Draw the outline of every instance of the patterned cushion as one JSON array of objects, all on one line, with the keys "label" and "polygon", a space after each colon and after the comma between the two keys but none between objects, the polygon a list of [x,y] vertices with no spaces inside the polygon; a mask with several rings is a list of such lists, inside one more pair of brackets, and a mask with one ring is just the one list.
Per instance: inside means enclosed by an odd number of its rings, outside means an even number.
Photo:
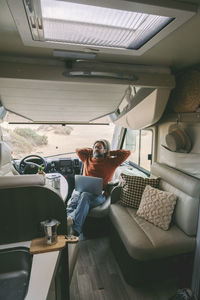
[{"label": "patterned cushion", "polygon": [[152,186],[147,185],[142,196],[141,202],[139,208],[137,212],[137,215],[144,218],[144,219],[165,230],[168,230],[171,220],[175,205],[176,204],[177,196],[172,193],[164,191],[159,190],[151,187]]},{"label": "patterned cushion", "polygon": [[120,198],[120,202],[123,206],[127,206],[135,208],[139,207],[142,195],[146,186],[146,185],[150,185],[153,187],[158,188],[159,184],[160,178],[153,179],[140,177],[138,176],[132,176],[121,173],[120,178],[119,184],[122,188]]}]

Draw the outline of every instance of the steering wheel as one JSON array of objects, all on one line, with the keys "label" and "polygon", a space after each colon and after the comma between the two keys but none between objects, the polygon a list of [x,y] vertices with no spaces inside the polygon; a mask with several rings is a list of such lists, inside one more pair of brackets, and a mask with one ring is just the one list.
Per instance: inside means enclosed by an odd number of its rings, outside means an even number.
[{"label": "steering wheel", "polygon": [[[44,170],[46,169],[47,165],[47,164],[46,160],[42,157],[38,155],[29,155],[25,157],[20,161],[19,168],[19,172],[22,174],[36,174],[38,172],[38,168],[42,165]],[[30,161],[31,159],[35,159],[36,158],[41,160],[41,164],[38,164]]]}]

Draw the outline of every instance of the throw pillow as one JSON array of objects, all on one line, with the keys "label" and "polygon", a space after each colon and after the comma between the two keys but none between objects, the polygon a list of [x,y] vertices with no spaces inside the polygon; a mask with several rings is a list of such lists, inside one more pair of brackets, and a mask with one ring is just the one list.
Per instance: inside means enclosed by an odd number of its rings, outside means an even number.
[{"label": "throw pillow", "polygon": [[127,175],[122,173],[120,176],[119,185],[122,187],[120,197],[120,202],[123,206],[127,206],[135,208],[139,207],[142,195],[147,184],[158,189],[159,185],[160,178],[153,179],[151,178],[145,178],[137,176],[133,176]]},{"label": "throw pillow", "polygon": [[137,212],[137,215],[144,218],[144,219],[165,230],[168,230],[171,220],[175,205],[176,204],[177,196],[172,193],[164,191],[159,190],[148,185],[147,185],[142,196],[141,202],[139,208]]}]

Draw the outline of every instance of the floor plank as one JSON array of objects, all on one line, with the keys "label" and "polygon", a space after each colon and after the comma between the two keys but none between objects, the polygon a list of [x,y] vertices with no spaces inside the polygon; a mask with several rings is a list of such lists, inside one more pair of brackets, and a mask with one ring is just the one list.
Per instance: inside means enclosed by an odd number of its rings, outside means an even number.
[{"label": "floor plank", "polygon": [[167,300],[170,296],[174,294],[177,289],[177,285],[176,282],[170,280],[161,284],[156,284],[148,286],[138,287],[133,287],[127,284],[124,280],[118,265],[110,249],[109,238],[100,238],[98,239],[84,240],[80,242],[80,248],[79,255],[73,275],[70,288],[70,300],[137,300]]}]

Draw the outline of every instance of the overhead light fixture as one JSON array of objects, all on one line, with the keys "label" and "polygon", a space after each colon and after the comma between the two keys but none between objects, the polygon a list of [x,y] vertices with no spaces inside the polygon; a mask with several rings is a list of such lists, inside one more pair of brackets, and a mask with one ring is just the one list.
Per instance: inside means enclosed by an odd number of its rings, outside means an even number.
[{"label": "overhead light fixture", "polygon": [[52,48],[58,50],[66,50],[70,52],[93,52],[98,51],[102,53],[124,55],[141,55],[191,18],[197,11],[197,6],[186,3],[163,0],[163,1],[152,0],[150,5],[138,0],[109,0],[105,1],[91,0],[18,0],[7,0],[10,9],[23,42],[27,46],[31,46]]},{"label": "overhead light fixture", "polygon": [[90,53],[78,52],[74,52],[58,50],[54,50],[53,52],[53,56],[56,57],[64,58],[72,60],[83,59],[88,60],[95,59],[96,55],[95,53]]},{"label": "overhead light fixture", "polygon": [[127,80],[134,81],[134,82],[138,80],[138,78],[134,75],[127,75],[120,73],[103,72],[93,71],[71,71],[69,72],[65,72],[62,74],[66,77],[81,77],[106,78],[114,79]]}]

